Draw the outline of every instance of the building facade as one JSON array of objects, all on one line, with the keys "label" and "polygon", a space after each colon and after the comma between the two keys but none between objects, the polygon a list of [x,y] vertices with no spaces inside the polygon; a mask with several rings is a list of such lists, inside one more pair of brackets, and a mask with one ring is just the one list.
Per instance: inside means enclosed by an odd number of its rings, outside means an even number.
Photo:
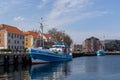
[{"label": "building facade", "polygon": [[18,50],[24,50],[24,35],[22,31],[17,28],[16,27],[4,24],[0,24],[0,49],[5,49]]},{"label": "building facade", "polygon": [[28,32],[24,32],[24,46],[26,49],[30,49],[32,47],[37,47],[37,41],[39,38],[40,37],[38,33],[37,32],[29,31]]},{"label": "building facade", "polygon": [[104,47],[105,51],[120,51],[120,40],[104,40]]},{"label": "building facade", "polygon": [[99,39],[94,37],[91,37],[85,40],[84,51],[87,52],[94,52],[100,49],[100,40]]},{"label": "building facade", "polygon": [[[41,47],[40,42],[41,44],[41,37],[39,33],[31,31],[27,31],[29,32],[24,32],[24,37],[25,35],[24,41],[24,45],[26,49],[30,49],[32,47]],[[43,34],[43,43],[44,47],[48,48],[51,47],[51,46],[54,41],[53,37],[49,34]]]}]

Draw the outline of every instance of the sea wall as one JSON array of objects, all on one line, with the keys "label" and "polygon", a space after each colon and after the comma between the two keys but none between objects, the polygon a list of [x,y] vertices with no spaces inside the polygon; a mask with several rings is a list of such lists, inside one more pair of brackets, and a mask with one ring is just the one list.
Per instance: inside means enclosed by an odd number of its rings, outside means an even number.
[{"label": "sea wall", "polygon": [[25,53],[19,53],[15,52],[17,53],[5,52],[0,52],[0,65],[10,65],[15,64],[13,65],[24,64],[31,64],[31,59],[29,54]]}]

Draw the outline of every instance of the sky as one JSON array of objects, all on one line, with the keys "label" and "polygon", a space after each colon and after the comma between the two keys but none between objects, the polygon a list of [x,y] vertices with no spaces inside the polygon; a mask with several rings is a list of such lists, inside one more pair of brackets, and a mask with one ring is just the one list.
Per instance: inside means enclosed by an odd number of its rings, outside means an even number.
[{"label": "sky", "polygon": [[[0,0],[0,24],[5,24],[14,26],[24,31],[37,30],[39,29],[39,23],[42,22],[43,22],[44,26],[44,32],[46,32],[51,29],[53,28],[57,28],[59,31],[63,31],[67,34],[72,38],[74,44],[81,44],[85,39],[90,37],[93,36],[100,39],[100,40],[111,39],[120,39],[120,0]],[[41,22],[41,17],[43,18]]]}]

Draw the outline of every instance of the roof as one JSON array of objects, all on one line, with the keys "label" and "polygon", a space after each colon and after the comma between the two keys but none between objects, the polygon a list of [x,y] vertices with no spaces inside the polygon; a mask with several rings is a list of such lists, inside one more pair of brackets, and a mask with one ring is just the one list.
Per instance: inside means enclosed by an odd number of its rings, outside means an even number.
[{"label": "roof", "polygon": [[18,34],[23,34],[23,32],[16,27],[4,24],[0,24],[0,28],[4,28],[7,32]]},{"label": "roof", "polygon": [[98,38],[92,36],[92,37],[85,39],[88,40],[94,39],[99,40]]},{"label": "roof", "polygon": [[44,36],[48,39],[52,38],[50,34],[44,34]]},{"label": "roof", "polygon": [[32,35],[33,37],[38,38],[41,36],[36,32],[30,31],[26,32],[23,33],[25,34]]},{"label": "roof", "polygon": [[47,38],[45,39],[52,39],[53,41],[57,41],[54,37],[49,34],[45,34],[43,35]]}]

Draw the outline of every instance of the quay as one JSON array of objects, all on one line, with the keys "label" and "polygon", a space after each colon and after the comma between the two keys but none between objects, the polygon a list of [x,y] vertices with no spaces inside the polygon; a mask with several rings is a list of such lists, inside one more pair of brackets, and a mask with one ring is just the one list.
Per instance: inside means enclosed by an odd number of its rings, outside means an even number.
[{"label": "quay", "polygon": [[[91,53],[83,53],[81,52],[77,53],[73,52],[72,54],[73,58],[77,57],[88,56],[97,56],[95,52]],[[120,55],[120,51],[114,51],[110,52],[106,51],[105,54],[106,55]]]},{"label": "quay", "polygon": [[15,65],[22,64],[28,65],[26,64],[31,64],[31,59],[29,54],[27,53],[23,53],[19,52],[21,53],[17,52],[19,53],[15,52],[17,53],[13,52],[15,53],[9,52],[0,52],[0,65],[13,65],[11,64]]}]

